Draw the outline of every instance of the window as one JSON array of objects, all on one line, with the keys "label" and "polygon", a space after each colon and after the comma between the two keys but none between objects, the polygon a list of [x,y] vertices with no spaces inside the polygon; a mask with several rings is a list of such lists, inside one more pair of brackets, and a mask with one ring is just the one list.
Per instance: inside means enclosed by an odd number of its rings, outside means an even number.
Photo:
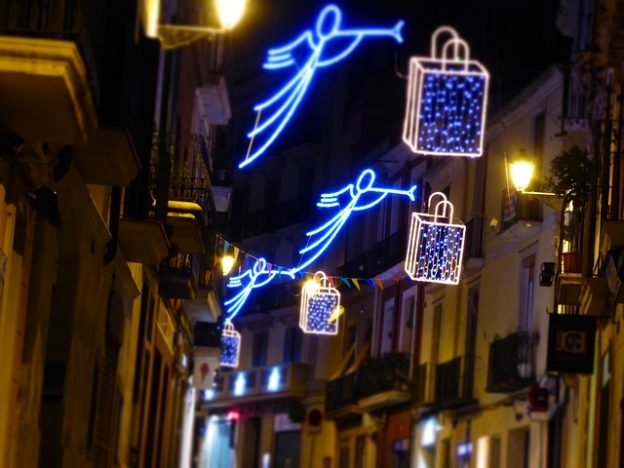
[{"label": "window", "polygon": [[261,367],[265,366],[267,361],[268,341],[268,331],[261,331],[254,333],[253,337],[252,354],[252,367]]},{"label": "window", "polygon": [[302,333],[299,327],[287,327],[285,333],[283,359],[283,363],[296,363],[301,362],[302,338]]},{"label": "window", "polygon": [[399,351],[408,353],[411,352],[412,342],[413,328],[415,309],[416,303],[415,296],[411,296],[403,301],[403,307],[400,334],[400,347]]},{"label": "window", "polygon": [[385,302],[383,316],[382,331],[380,351],[381,355],[391,352],[393,347],[394,329],[394,299]]},{"label": "window", "polygon": [[521,263],[520,280],[520,304],[518,328],[521,331],[530,331],[533,325],[532,321],[535,285],[535,254],[524,257]]}]

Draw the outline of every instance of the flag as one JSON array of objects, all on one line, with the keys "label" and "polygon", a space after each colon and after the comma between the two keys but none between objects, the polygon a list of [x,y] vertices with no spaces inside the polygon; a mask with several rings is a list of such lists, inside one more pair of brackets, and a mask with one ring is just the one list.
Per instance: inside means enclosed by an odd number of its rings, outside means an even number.
[{"label": "flag", "polygon": [[351,280],[359,292],[360,288],[360,285],[358,279],[354,278],[351,279]]}]

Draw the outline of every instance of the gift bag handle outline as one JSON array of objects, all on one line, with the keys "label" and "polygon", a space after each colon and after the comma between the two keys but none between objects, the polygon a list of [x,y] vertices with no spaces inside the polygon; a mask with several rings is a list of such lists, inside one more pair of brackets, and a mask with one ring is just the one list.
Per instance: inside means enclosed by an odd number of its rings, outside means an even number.
[{"label": "gift bag handle outline", "polygon": [[228,319],[227,318],[224,325],[224,329],[222,334],[228,336],[239,336],[239,334],[234,327],[233,323]]},{"label": "gift bag handle outline", "polygon": [[[438,192],[434,192],[429,196],[427,204],[428,213],[431,214],[431,207],[433,207],[433,199],[437,197],[439,197],[443,199],[440,201],[448,201],[447,196],[442,192],[436,191]],[[443,217],[445,217],[446,211],[446,207],[444,213]]]},{"label": "gift bag handle outline", "polygon": [[441,26],[434,31],[432,35],[431,42],[431,53],[430,51],[431,58],[437,58],[437,45],[439,40],[439,36],[446,33],[450,35],[451,39],[456,38],[460,38],[459,34],[453,27],[449,26]]},{"label": "gift bag handle outline", "polygon": [[[444,200],[437,203],[435,207],[434,214],[434,223],[438,223],[439,212],[439,208],[442,204],[443,208],[442,216],[441,214],[440,218],[449,218],[449,224],[452,224],[454,209],[453,204],[447,200]],[[447,210],[447,206],[449,210],[449,217],[446,216]]]},{"label": "gift bag handle outline", "polygon": [[[445,43],[442,50],[442,64],[441,66],[443,71],[446,71],[448,64],[462,63],[464,71],[468,71],[470,64],[470,48],[465,40],[458,38],[452,38]],[[449,48],[453,45],[453,59],[449,60],[448,54]],[[461,60],[459,52],[462,48],[464,57]]]}]

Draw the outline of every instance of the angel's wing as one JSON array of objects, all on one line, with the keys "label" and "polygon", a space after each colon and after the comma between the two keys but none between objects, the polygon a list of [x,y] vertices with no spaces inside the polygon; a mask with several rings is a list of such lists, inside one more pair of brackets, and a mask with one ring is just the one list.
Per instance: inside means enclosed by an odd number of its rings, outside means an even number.
[{"label": "angel's wing", "polygon": [[296,76],[271,98],[255,106],[257,114],[255,127],[247,136],[250,141],[247,155],[243,161],[239,164],[239,168],[243,168],[262,155],[278,137],[291,119],[304,96],[313,77],[315,69],[312,60],[298,72]]},{"label": "angel's wing", "polygon": [[263,69],[272,70],[286,68],[296,65],[296,56],[305,54],[308,55],[310,51],[317,47],[314,43],[312,34],[310,31],[306,31],[293,41],[286,45],[277,48],[273,48],[268,51],[266,61],[263,65]]},{"label": "angel's wing", "polygon": [[349,191],[351,197],[349,201],[354,197],[353,191],[354,187],[353,184],[349,184],[337,192],[325,193],[321,194],[319,202],[317,203],[317,207],[322,208],[329,208],[336,207],[341,205],[339,200],[340,196]]}]

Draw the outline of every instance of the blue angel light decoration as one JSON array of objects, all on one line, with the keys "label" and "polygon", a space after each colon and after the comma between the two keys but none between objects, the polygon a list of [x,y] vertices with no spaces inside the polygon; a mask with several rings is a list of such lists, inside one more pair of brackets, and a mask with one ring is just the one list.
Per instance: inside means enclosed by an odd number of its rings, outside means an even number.
[{"label": "blue angel light decoration", "polygon": [[272,96],[254,107],[256,114],[255,127],[248,133],[249,145],[245,159],[239,163],[239,168],[244,168],[263,154],[279,136],[293,116],[301,102],[318,69],[330,66],[342,60],[352,53],[365,38],[374,37],[392,37],[399,43],[403,42],[401,32],[404,22],[399,20],[393,28],[370,28],[348,29],[342,28],[342,12],[336,5],[328,4],[319,14],[314,30],[307,30],[289,44],[269,50],[267,59],[262,68],[268,70],[294,69],[296,73],[287,83]]},{"label": "blue angel light decoration", "polygon": [[292,278],[298,273],[303,271],[322,255],[326,251],[353,213],[367,210],[376,206],[390,195],[408,197],[410,201],[415,201],[416,185],[406,190],[375,185],[376,175],[372,169],[365,169],[359,176],[355,183],[349,184],[335,192],[321,194],[320,200],[316,205],[322,209],[337,209],[336,214],[319,227],[306,233],[308,240],[306,246],[299,250],[302,259],[297,266],[283,270],[278,269],[268,270],[266,259],[260,258],[252,268],[235,277],[230,278],[227,286],[231,288],[243,288],[234,296],[225,302],[230,320],[240,311],[253,289],[265,286],[279,275],[286,275]]},{"label": "blue angel light decoration", "polygon": [[321,194],[321,198],[316,207],[325,209],[340,208],[338,212],[329,220],[319,227],[306,233],[308,244],[298,252],[302,255],[302,260],[296,269],[295,273],[304,269],[313,263],[330,245],[350,217],[353,212],[362,211],[372,208],[380,203],[389,195],[407,196],[411,201],[415,201],[416,184],[407,190],[374,186],[376,178],[375,171],[366,168],[360,175],[355,184],[349,184],[336,192]]},{"label": "blue angel light decoration", "polygon": [[[230,278],[226,286],[232,288],[243,287],[236,295],[224,302],[229,320],[232,320],[239,312],[249,296],[253,289],[263,287],[272,281],[278,275],[285,274],[294,279],[294,274],[289,271],[269,270],[267,262],[265,258],[259,258],[255,263],[253,267],[247,270],[241,274]],[[248,280],[244,286],[243,280]]]}]

